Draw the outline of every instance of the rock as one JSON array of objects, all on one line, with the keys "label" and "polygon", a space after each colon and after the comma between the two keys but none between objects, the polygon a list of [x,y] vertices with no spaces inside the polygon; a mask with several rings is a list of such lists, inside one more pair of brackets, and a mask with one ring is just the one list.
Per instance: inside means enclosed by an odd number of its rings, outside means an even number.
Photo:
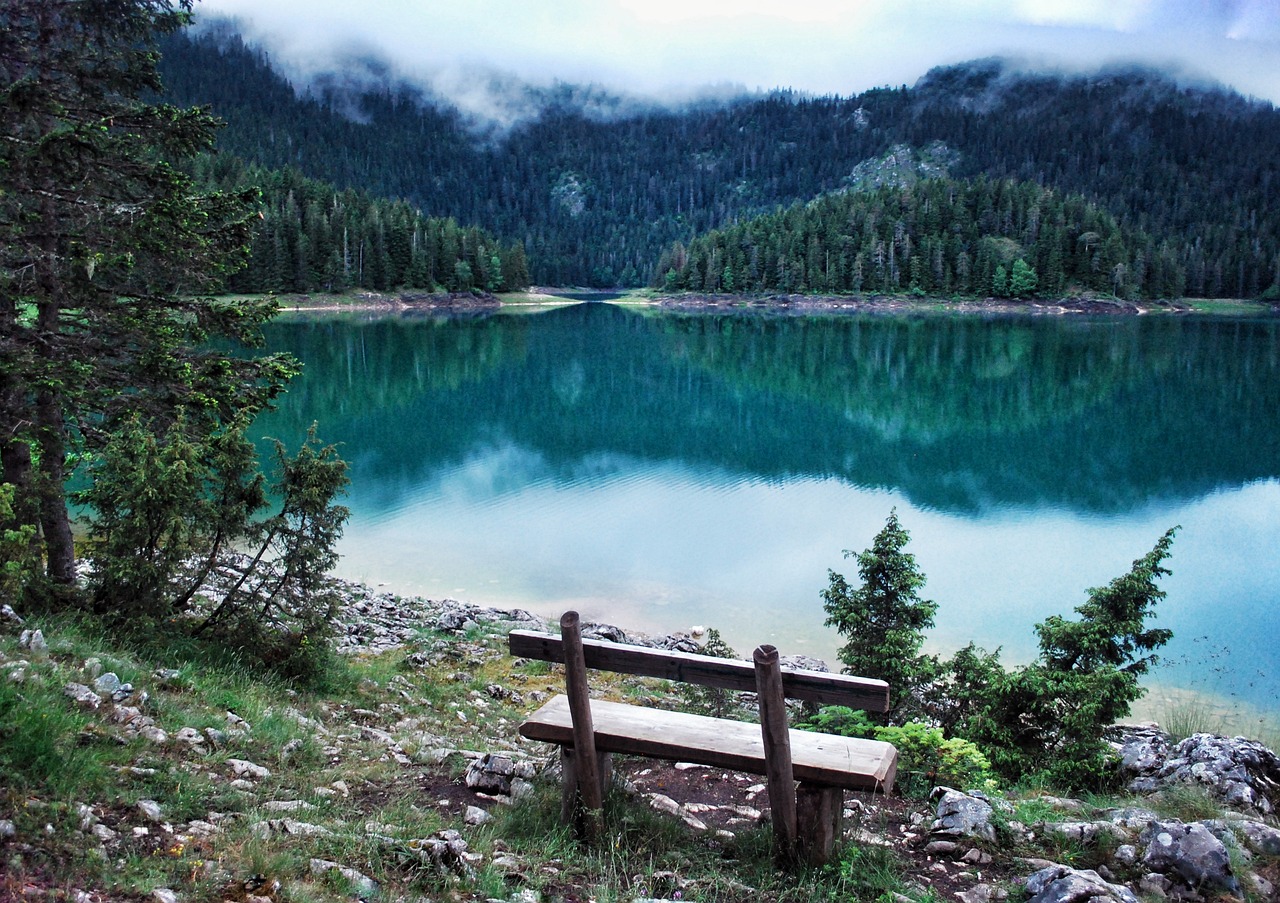
[{"label": "rock", "polygon": [[800,670],[824,672],[829,672],[829,667],[825,661],[811,656],[803,655],[780,655],[779,664],[782,669],[790,671]]},{"label": "rock", "polygon": [[441,614],[437,621],[437,628],[442,631],[455,633],[463,632],[479,625],[464,612],[451,610]]},{"label": "rock", "polygon": [[472,863],[479,860],[479,856],[468,851],[468,846],[456,830],[443,830],[427,838],[408,842],[410,849],[415,850],[423,860],[432,864],[440,873],[453,873],[466,876],[473,873]]},{"label": "rock", "polygon": [[5,839],[14,837],[16,833],[16,828],[15,824],[12,820],[4,819],[0,819],[0,839]]},{"label": "rock", "polygon": [[139,736],[148,741],[156,745],[163,745],[167,743],[169,738],[167,733],[153,723],[139,727],[138,732]]},{"label": "rock", "polygon": [[1029,897],[1028,903],[1106,903],[1111,900],[1120,903],[1139,903],[1138,899],[1128,888],[1106,882],[1093,870],[1077,870],[1055,864],[1034,873],[1026,880],[1026,890]]},{"label": "rock", "polygon": [[473,761],[468,765],[465,781],[467,787],[482,793],[506,795],[512,795],[512,779],[515,773],[515,763],[510,757],[493,754],[487,754],[481,758]]},{"label": "rock", "polygon": [[137,802],[137,808],[145,818],[154,823],[159,823],[163,821],[162,809],[157,801],[144,799]]},{"label": "rock", "polygon": [[113,672],[106,672],[97,677],[94,681],[93,687],[99,694],[110,695],[114,693],[123,686],[117,674]]},{"label": "rock", "polygon": [[1232,823],[1231,827],[1243,838],[1245,846],[1254,853],[1272,856],[1280,856],[1280,831],[1263,823],[1251,820],[1243,820]]},{"label": "rock", "polygon": [[1162,898],[1166,898],[1173,884],[1169,879],[1158,873],[1148,873],[1139,880],[1138,887],[1140,891],[1146,894]]},{"label": "rock", "polygon": [[303,800],[291,800],[289,801],[268,801],[263,804],[263,808],[267,811],[274,812],[291,812],[311,810],[315,808],[315,806]]},{"label": "rock", "polygon": [[203,744],[205,738],[199,731],[194,728],[188,727],[183,727],[174,736],[175,741],[189,747],[195,747]]},{"label": "rock", "polygon": [[1140,748],[1138,740],[1122,748],[1122,774],[1129,779],[1128,786],[1132,792],[1150,793],[1175,784],[1195,784],[1203,786],[1228,806],[1265,815],[1274,812],[1280,796],[1280,757],[1260,743],[1240,737],[1230,738],[1200,732],[1182,741],[1162,755],[1155,740]]},{"label": "rock", "polygon": [[944,838],[976,837],[993,842],[996,838],[995,829],[990,820],[993,813],[992,805],[986,800],[978,796],[960,792],[950,788],[940,787],[934,790],[933,795],[937,800],[936,817],[930,828],[930,834]]},{"label": "rock", "polygon": [[270,777],[271,773],[268,769],[246,760],[230,758],[226,760],[228,765],[233,769],[233,773],[238,776],[247,776],[256,780],[260,780]]},{"label": "rock", "polygon": [[92,833],[96,838],[102,842],[108,842],[117,838],[117,833],[106,825],[99,823],[92,826]]},{"label": "rock", "polygon": [[659,793],[647,794],[650,805],[656,810],[679,818],[682,814],[681,807],[675,800],[668,796]]},{"label": "rock", "polygon": [[16,625],[21,625],[23,620],[10,605],[6,604],[0,606],[0,620]]},{"label": "rock", "polygon": [[48,645],[41,630],[37,629],[33,630],[23,630],[19,637],[19,647],[30,651],[35,657],[42,657],[48,654]]},{"label": "rock", "polygon": [[152,891],[151,897],[158,903],[178,903],[178,896],[176,892],[167,888],[157,888]]},{"label": "rock", "polygon": [[1159,768],[1167,759],[1170,747],[1171,737],[1154,725],[1124,725],[1113,728],[1107,735],[1120,756],[1120,764],[1119,768],[1121,775],[1131,778],[1151,773]]},{"label": "rock", "polygon": [[256,837],[266,838],[274,834],[283,834],[297,836],[332,836],[333,832],[323,826],[287,819],[271,819],[254,825],[252,830]]},{"label": "rock", "polygon": [[1140,844],[1145,850],[1142,861],[1150,871],[1160,873],[1189,889],[1208,887],[1240,895],[1240,886],[1231,869],[1228,853],[1223,843],[1203,825],[1198,823],[1185,824],[1176,820],[1152,823],[1141,835]]},{"label": "rock", "polygon": [[1112,821],[1100,821],[1098,822],[1077,822],[1043,823],[1037,825],[1036,829],[1042,832],[1056,834],[1066,839],[1086,846],[1095,844],[1101,836],[1105,835],[1122,840],[1129,838],[1127,832]]},{"label": "rock", "polygon": [[336,872],[349,882],[353,891],[362,897],[369,897],[375,895],[379,888],[375,881],[357,870],[342,866],[338,863],[326,860],[313,858],[309,862],[309,869],[313,875],[322,876],[330,872]]},{"label": "rock", "polygon": [[467,806],[464,815],[464,824],[475,826],[482,825],[493,820],[493,816],[489,814],[486,810],[476,806]]},{"label": "rock", "polygon": [[583,638],[591,638],[619,644],[632,644],[626,633],[617,626],[593,623],[585,623],[580,627]]},{"label": "rock", "polygon": [[923,849],[925,853],[933,855],[950,856],[955,853],[960,849],[959,845],[952,841],[946,840],[933,840],[926,844]]},{"label": "rock", "polygon": [[82,707],[88,709],[99,709],[102,699],[91,689],[83,684],[75,683],[69,683],[64,686],[64,694]]}]

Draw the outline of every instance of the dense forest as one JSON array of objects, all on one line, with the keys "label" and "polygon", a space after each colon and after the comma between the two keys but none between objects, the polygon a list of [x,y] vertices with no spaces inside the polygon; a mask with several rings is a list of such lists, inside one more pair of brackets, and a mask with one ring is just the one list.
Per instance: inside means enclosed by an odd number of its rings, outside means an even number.
[{"label": "dense forest", "polygon": [[386,200],[305,177],[295,169],[267,170],[226,154],[196,158],[192,170],[198,184],[211,189],[234,190],[255,186],[262,191],[262,222],[254,233],[247,264],[229,277],[226,288],[238,292],[335,292],[354,287],[384,290],[394,288],[464,292],[517,290],[529,286],[529,277],[524,248],[518,243],[504,247],[478,226],[463,227],[450,218],[428,217],[403,200]]},{"label": "dense forest", "polygon": [[662,275],[657,266],[663,249],[740,220],[865,183],[860,166],[904,145],[919,150],[942,142],[948,153],[943,175],[960,179],[1016,179],[1087,199],[1112,215],[1126,234],[1148,237],[1126,249],[1129,290],[1146,296],[1166,290],[1147,281],[1157,270],[1149,253],[1161,249],[1183,275],[1186,295],[1254,297],[1280,291],[1280,115],[1273,107],[1220,90],[1185,88],[1149,71],[1125,71],[1073,77],[1021,74],[994,60],[935,70],[911,87],[875,89],[854,97],[805,97],[783,92],[679,110],[631,105],[605,116],[569,88],[540,94],[541,114],[504,132],[480,131],[444,101],[388,76],[380,89],[346,87],[337,76],[297,90],[272,69],[268,56],[224,29],[176,36],[164,45],[164,77],[172,98],[178,103],[209,103],[228,122],[219,146],[271,169],[292,166],[311,177],[409,202],[429,213],[484,227],[506,242],[523,242],[533,281],[552,284],[639,285]]},{"label": "dense forest", "polygon": [[[982,179],[963,182],[939,179],[836,194],[700,236],[686,248],[678,242],[663,258],[659,267],[664,288],[711,292],[870,292],[1025,297],[1042,292],[1053,294],[1082,288],[1129,295],[1140,285],[1157,297],[1181,297],[1185,278],[1167,241],[1158,248],[1126,241],[1112,216],[1077,196],[1065,197],[1033,183]],[[1150,270],[1137,273],[1129,264],[1133,260],[1145,261]]]}]

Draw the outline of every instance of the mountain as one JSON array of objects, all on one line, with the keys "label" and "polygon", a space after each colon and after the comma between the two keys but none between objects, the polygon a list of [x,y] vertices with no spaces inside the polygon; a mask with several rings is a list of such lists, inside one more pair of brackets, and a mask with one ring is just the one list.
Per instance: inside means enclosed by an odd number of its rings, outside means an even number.
[{"label": "mountain", "polygon": [[1128,283],[1139,296],[1160,293],[1149,279],[1157,257],[1176,263],[1190,296],[1252,297],[1280,293],[1280,120],[1275,108],[1219,89],[1186,87],[1147,69],[1116,69],[1088,75],[1028,74],[1003,61],[990,60],[933,70],[912,87],[875,89],[853,97],[808,97],[785,92],[676,109],[622,103],[570,88],[524,96],[535,112],[504,130],[477,131],[474,120],[443,100],[366,63],[355,78],[336,73],[297,90],[273,69],[267,54],[225,32],[174,37],[164,46],[164,78],[175,103],[208,103],[228,121],[221,147],[267,167],[294,166],[309,176],[411,202],[429,214],[478,225],[527,249],[532,280],[550,284],[635,285],[654,279],[663,250],[717,227],[864,184],[868,161],[880,161],[896,147],[940,151],[952,179],[1015,179],[1080,197],[1108,212],[1133,240],[1125,263]]}]

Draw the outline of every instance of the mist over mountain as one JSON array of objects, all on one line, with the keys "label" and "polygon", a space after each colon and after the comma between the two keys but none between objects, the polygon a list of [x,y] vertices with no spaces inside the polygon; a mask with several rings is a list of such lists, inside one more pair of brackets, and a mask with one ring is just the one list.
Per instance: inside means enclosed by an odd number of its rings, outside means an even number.
[{"label": "mist over mountain", "polygon": [[1156,257],[1178,263],[1191,296],[1259,296],[1280,282],[1280,115],[1271,105],[1139,67],[1112,68],[1087,74],[1033,71],[1020,62],[990,59],[932,70],[911,87],[879,88],[851,97],[815,97],[784,91],[754,96],[733,92],[678,107],[565,83],[541,87],[493,74],[461,81],[479,99],[456,104],[437,86],[414,85],[370,54],[337,71],[314,74],[300,91],[273,68],[269,57],[225,30],[176,36],[163,47],[165,81],[176,103],[208,103],[228,122],[220,147],[265,167],[293,166],[314,178],[410,201],[426,213],[484,227],[505,241],[524,242],[533,281],[548,284],[637,285],[653,279],[662,250],[717,227],[852,187],[872,165],[896,148],[944,147],[950,177],[1016,179],[1082,197],[1108,211],[1131,237],[1124,251],[1136,292],[1149,292],[1144,273]]}]

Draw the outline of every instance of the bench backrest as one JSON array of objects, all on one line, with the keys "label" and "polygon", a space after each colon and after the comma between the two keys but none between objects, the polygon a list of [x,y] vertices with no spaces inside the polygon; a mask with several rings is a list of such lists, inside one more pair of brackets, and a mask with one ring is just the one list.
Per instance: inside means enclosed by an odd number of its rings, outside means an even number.
[{"label": "bench backrest", "polygon": [[[755,664],[750,662],[583,638],[582,642],[585,664],[589,668],[697,684],[735,691],[757,692]],[[783,670],[782,675],[783,694],[789,698],[831,705],[842,705],[874,712],[886,712],[889,708],[889,688],[886,681],[807,670]],[[563,640],[553,634],[516,630],[508,634],[511,655],[564,664]]]}]

